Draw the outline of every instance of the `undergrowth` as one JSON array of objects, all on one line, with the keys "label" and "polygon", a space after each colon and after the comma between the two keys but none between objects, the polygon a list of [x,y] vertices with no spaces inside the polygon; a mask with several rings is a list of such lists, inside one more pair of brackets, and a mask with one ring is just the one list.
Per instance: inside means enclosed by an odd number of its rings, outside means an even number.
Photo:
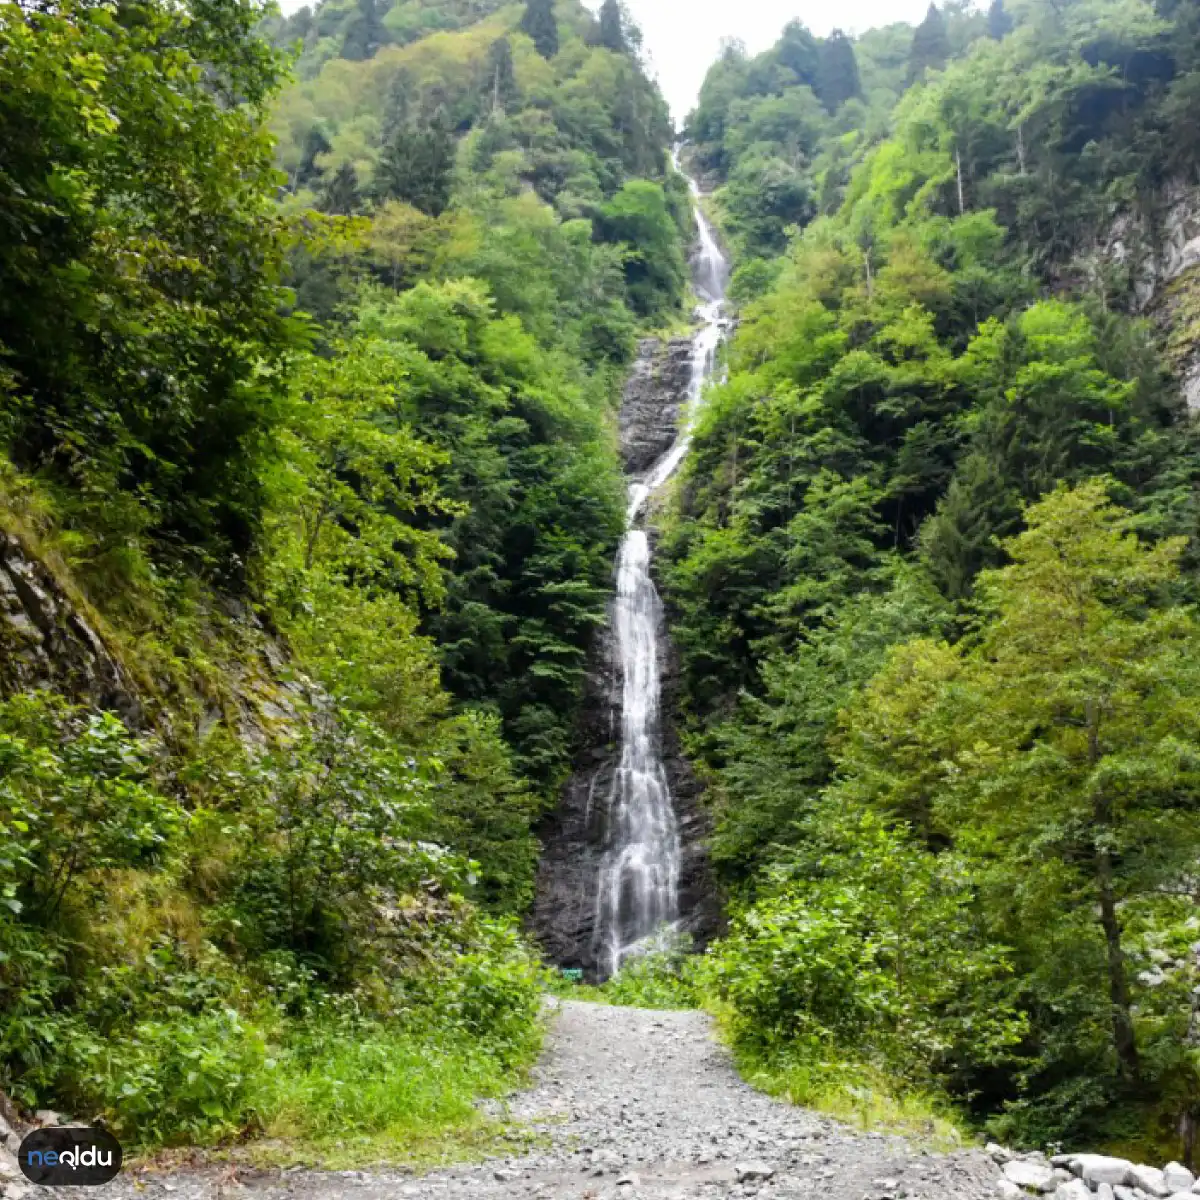
[{"label": "undergrowth", "polygon": [[[881,1069],[839,1053],[810,1054],[797,1044],[772,1054],[746,1047],[732,1047],[734,1063],[741,1077],[754,1088],[795,1105],[823,1113],[859,1130],[901,1134],[917,1140],[935,1150],[946,1152],[958,1149],[970,1140],[963,1123],[948,1100],[930,1091],[905,1088],[900,1080]],[[727,1023],[717,1016],[723,1040],[729,1041]]]}]

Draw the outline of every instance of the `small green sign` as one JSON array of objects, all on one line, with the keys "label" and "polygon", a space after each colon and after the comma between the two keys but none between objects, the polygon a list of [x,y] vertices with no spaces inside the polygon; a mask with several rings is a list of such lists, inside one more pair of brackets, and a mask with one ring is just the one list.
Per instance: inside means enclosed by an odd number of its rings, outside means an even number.
[{"label": "small green sign", "polygon": [[561,974],[564,979],[570,982],[579,983],[583,982],[583,973],[582,969],[574,968],[561,968]]}]

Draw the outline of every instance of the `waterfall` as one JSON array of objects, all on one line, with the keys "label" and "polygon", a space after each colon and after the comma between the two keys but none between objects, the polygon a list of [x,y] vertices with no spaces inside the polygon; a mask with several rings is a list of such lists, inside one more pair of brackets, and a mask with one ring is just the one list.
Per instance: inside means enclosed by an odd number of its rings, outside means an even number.
[{"label": "waterfall", "polygon": [[597,960],[605,974],[615,973],[625,959],[657,944],[660,935],[676,926],[681,852],[680,834],[662,754],[660,719],[660,637],[663,631],[663,609],[651,576],[650,540],[639,522],[646,500],[670,478],[688,452],[691,426],[721,338],[728,265],[700,208],[698,185],[691,181],[700,245],[693,264],[693,282],[700,299],[701,327],[694,337],[689,397],[680,433],[671,449],[642,477],[630,481],[626,533],[619,549],[613,619],[617,661],[622,682],[619,761],[606,802],[605,839],[597,886],[595,932]]}]

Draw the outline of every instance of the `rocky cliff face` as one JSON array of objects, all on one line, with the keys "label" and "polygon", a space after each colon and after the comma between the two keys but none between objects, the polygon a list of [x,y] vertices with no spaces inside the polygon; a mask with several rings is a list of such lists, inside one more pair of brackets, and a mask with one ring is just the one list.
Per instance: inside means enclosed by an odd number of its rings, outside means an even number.
[{"label": "rocky cliff face", "polygon": [[90,616],[87,604],[19,538],[0,529],[0,696],[33,689],[52,689],[84,704],[116,712],[131,728],[154,728],[164,735],[181,734],[193,726],[202,736],[219,722],[229,726],[249,748],[285,739],[318,695],[315,686],[293,669],[286,649],[247,607],[234,600],[215,598],[210,642],[205,651],[219,666],[220,687],[206,687],[199,673],[181,689],[179,680],[156,679],[144,661],[136,674],[124,664],[116,641],[106,637],[103,622]]},{"label": "rocky cliff face", "polygon": [[1109,229],[1102,248],[1104,258],[1129,272],[1136,311],[1156,320],[1165,334],[1169,359],[1173,365],[1189,411],[1200,412],[1200,187],[1189,181],[1176,180],[1167,184],[1156,203],[1151,208],[1121,215]]},{"label": "rocky cliff face", "polygon": [[43,687],[49,687],[120,714],[135,725],[143,714],[137,687],[55,575],[22,546],[17,538],[0,530],[0,693]]},{"label": "rocky cliff face", "polygon": [[675,439],[681,414],[688,400],[692,369],[692,341],[686,337],[665,341],[646,339],[639,344],[638,355],[625,389],[620,416],[621,451],[626,475],[637,476],[645,473],[669,450]]},{"label": "rocky cliff face", "polygon": [[[589,978],[596,977],[596,907],[606,808],[620,754],[621,681],[618,666],[610,618],[597,635],[592,653],[577,744],[580,749],[560,806],[540,831],[544,847],[531,925],[549,960],[557,965],[583,969]],[[682,852],[679,904],[681,929],[702,946],[714,935],[720,919],[720,909],[709,874],[705,849],[708,827],[699,784],[681,750],[675,719],[679,672],[673,649],[664,631],[659,639],[662,686],[662,753],[681,834]],[[691,339],[651,340],[643,342],[625,391],[620,422],[622,450],[626,472],[631,476],[643,474],[672,447],[691,381]]]}]

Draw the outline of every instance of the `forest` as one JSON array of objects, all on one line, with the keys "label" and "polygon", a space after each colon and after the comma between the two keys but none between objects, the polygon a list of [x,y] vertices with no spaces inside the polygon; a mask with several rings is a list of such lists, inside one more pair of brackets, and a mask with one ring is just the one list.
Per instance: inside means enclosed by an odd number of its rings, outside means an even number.
[{"label": "forest", "polygon": [[1197,699],[1197,434],[1184,397],[1194,349],[1195,275],[1162,263],[1197,182],[1198,10],[1190,3],[998,0],[986,11],[934,5],[915,31],[817,39],[797,22],[756,58],[732,44],[711,70],[686,129],[692,160],[716,188],[709,205],[735,255],[739,327],[728,349],[728,379],[708,397],[664,534],[666,586],[683,667],[689,748],[706,773],[714,816],[713,857],[729,902],[730,931],[708,955],[707,985],[727,1008],[732,1039],[745,1064],[779,1089],[810,1098],[882,1080],[954,1101],[1002,1140],[1031,1145],[1189,1148],[1200,1105],[1197,1047]]},{"label": "forest", "polygon": [[[363,1142],[413,1153],[476,1117],[472,1101],[507,1088],[538,1048],[541,967],[518,925],[532,895],[538,822],[566,774],[587,646],[604,610],[624,505],[612,425],[637,332],[682,322],[691,208],[669,161],[670,118],[615,4],[595,18],[577,3],[324,4],[285,23],[252,0],[55,2],[0,6],[0,509],[7,570],[4,612],[57,597],[92,636],[79,654],[37,659],[37,620],[0,621],[0,1089],[20,1108],[103,1116],[129,1146],[215,1142],[252,1131],[337,1149],[353,1124]],[[97,684],[96,645],[120,687]]]},{"label": "forest", "polygon": [[1200,431],[1200,254],[1200,5],[1191,0],[950,0],[911,25],[816,36],[797,18],[763,54],[728,41],[679,129],[648,69],[638,29],[614,0],[324,0],[286,16],[256,0],[0,2],[0,1091],[18,1108],[97,1116],[137,1151],[259,1138],[331,1164],[453,1154],[504,1134],[474,1104],[510,1092],[539,1053],[541,993],[561,986],[527,934],[543,825],[571,771],[590,655],[605,621],[625,509],[616,417],[639,338],[688,334],[694,218],[675,143],[732,260],[733,329],[655,530],[659,581],[679,665],[683,744],[703,783],[725,927],[704,953],[636,964],[607,998],[710,1008],[747,1079],[797,1102],[831,1109],[878,1091],[1021,1147],[1078,1146],[1191,1157],[1200,1113]]}]

